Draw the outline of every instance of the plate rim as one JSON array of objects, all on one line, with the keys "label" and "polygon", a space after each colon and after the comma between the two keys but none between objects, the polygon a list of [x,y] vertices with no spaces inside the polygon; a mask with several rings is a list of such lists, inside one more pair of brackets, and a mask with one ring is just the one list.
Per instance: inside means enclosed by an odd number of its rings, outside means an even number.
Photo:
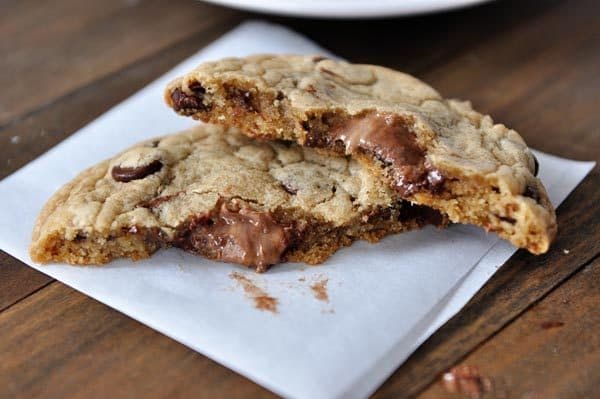
[{"label": "plate rim", "polygon": [[442,11],[449,11],[494,1],[495,0],[430,0],[425,2],[421,0],[385,0],[373,3],[362,0],[344,0],[343,7],[339,1],[325,0],[326,1],[288,0],[282,1],[276,0],[201,0],[209,3],[241,10],[284,16],[297,17],[344,19],[380,18],[399,16],[409,16],[427,14]]}]

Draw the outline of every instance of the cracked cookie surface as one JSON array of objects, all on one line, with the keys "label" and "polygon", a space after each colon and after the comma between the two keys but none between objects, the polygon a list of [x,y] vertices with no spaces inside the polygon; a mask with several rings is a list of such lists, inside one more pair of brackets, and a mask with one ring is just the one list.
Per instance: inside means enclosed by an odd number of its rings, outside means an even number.
[{"label": "cracked cookie surface", "polygon": [[376,241],[387,234],[419,227],[429,223],[443,225],[447,222],[438,212],[395,199],[390,189],[372,176],[370,171],[358,162],[343,156],[324,155],[318,150],[283,142],[259,142],[248,138],[235,129],[227,129],[213,125],[201,125],[184,132],[142,143],[83,172],[54,195],[42,210],[34,230],[30,253],[35,262],[65,262],[77,264],[101,264],[118,257],[144,258],[160,248],[174,246],[214,259],[241,264],[263,271],[273,264],[288,260],[320,263],[340,248],[357,239]]},{"label": "cracked cookie surface", "polygon": [[474,224],[495,232],[515,245],[537,254],[547,251],[556,234],[556,216],[542,183],[537,177],[537,161],[519,134],[472,109],[470,103],[443,98],[431,87],[411,76],[382,67],[370,65],[356,65],[315,56],[275,55],[257,55],[244,58],[229,58],[203,64],[168,85],[165,95],[166,101],[176,112],[202,120],[240,128],[247,135],[269,140],[292,140],[303,146],[321,148],[329,153],[350,155],[387,183],[395,197],[431,207],[444,213],[454,222]]}]

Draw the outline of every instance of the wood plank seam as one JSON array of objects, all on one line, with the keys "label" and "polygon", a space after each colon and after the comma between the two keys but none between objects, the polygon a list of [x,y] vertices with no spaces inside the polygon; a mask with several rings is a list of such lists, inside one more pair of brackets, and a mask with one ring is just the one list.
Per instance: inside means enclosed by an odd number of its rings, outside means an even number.
[{"label": "wood plank seam", "polygon": [[[21,297],[1,308],[0,309],[0,313],[5,311],[22,301],[36,294],[40,291],[44,289],[53,283],[57,281],[58,280],[53,279],[38,287],[25,295]],[[30,267],[28,266],[24,264],[24,267]]]}]

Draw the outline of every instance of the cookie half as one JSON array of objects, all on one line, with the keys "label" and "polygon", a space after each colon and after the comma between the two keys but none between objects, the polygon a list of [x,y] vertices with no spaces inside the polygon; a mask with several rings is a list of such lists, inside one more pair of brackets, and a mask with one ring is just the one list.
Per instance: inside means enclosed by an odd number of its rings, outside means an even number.
[{"label": "cookie half", "polygon": [[285,261],[300,261],[313,264],[322,262],[340,248],[359,238],[374,242],[385,235],[423,226],[427,224],[444,225],[447,221],[440,213],[396,199],[388,186],[372,178],[370,171],[359,163],[342,156],[324,156],[317,150],[290,144],[274,142],[262,143],[248,138],[235,130],[212,125],[201,125],[185,132],[140,144],[85,171],[56,193],[41,212],[34,230],[30,253],[35,262],[65,262],[75,264],[102,264],[119,257],[138,259],[147,257],[160,248],[175,246],[212,259],[241,264],[263,272],[271,265]]},{"label": "cookie half", "polygon": [[200,120],[238,127],[252,137],[293,141],[303,146],[322,149],[335,154],[350,155],[387,183],[396,197],[438,210],[455,222],[474,224],[497,233],[517,246],[538,254],[546,252],[554,238],[557,229],[555,212],[537,175],[537,161],[518,133],[473,110],[468,102],[444,99],[431,87],[411,76],[382,67],[370,65],[356,65],[315,56],[275,55],[258,55],[245,58],[229,58],[203,64],[191,72],[169,84],[165,94],[167,103],[177,112]]}]

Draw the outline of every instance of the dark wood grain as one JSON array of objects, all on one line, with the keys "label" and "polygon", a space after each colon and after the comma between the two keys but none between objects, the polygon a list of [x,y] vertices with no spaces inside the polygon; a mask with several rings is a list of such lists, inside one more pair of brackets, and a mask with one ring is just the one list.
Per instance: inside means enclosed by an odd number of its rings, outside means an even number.
[{"label": "dark wood grain", "polygon": [[207,28],[201,33],[193,35],[187,39],[154,54],[114,73],[97,80],[92,84],[83,86],[54,102],[42,107],[19,120],[0,129],[0,146],[3,155],[0,159],[0,178],[3,178],[37,157],[119,102],[130,96],[181,61],[231,28],[237,19],[226,19],[221,25]]},{"label": "dark wood grain", "polygon": [[517,130],[532,147],[561,156],[585,160],[600,160],[600,118],[597,112],[600,83],[600,49],[597,45],[600,41],[600,29],[597,22],[600,4],[594,0],[566,1],[504,33],[481,41],[454,57],[419,75],[447,96],[470,99],[476,108],[492,115],[496,119]]},{"label": "dark wood grain", "polygon": [[[465,98],[469,96],[479,108],[496,115],[505,113],[506,123],[520,131],[529,143],[551,153],[582,159],[599,159],[600,135],[597,128],[600,118],[591,108],[600,89],[600,81],[593,71],[600,70],[600,51],[590,44],[600,40],[600,29],[593,23],[594,17],[589,13],[596,3],[590,2],[567,2],[533,19],[525,26],[485,42],[424,74],[424,78],[431,82],[444,93]],[[409,397],[417,393],[438,374],[464,356],[466,347],[474,348],[527,308],[529,304],[538,299],[580,268],[600,252],[600,189],[600,176],[597,168],[559,209],[559,236],[552,250],[544,256],[536,257],[519,251],[464,309],[425,343],[404,365],[400,367],[377,394],[382,397]],[[562,15],[567,15],[570,23],[565,25]],[[564,248],[571,251],[567,257],[563,252]],[[581,55],[587,45],[587,56]],[[499,81],[489,76],[501,76]],[[555,64],[548,59],[558,59]]]},{"label": "dark wood grain", "polygon": [[[389,379],[374,396],[382,398],[408,398],[418,393],[444,371],[519,315],[533,303],[541,298],[562,282],[570,277],[600,253],[600,190],[596,190],[600,183],[600,174],[596,170],[561,206],[558,213],[560,230],[552,250],[545,255],[535,256],[523,251],[517,252],[469,302],[462,311],[449,321],[419,348]],[[580,223],[568,223],[575,219]]]},{"label": "dark wood grain", "polygon": [[[484,398],[551,398],[572,399],[600,397],[600,336],[597,331],[600,320],[598,308],[600,301],[600,259],[596,259],[575,276],[530,308],[526,313],[461,361],[458,367],[475,367],[482,376],[490,380],[492,388]],[[465,397],[449,392],[443,383],[439,382],[434,384],[417,398],[424,399]]]},{"label": "dark wood grain", "polygon": [[0,351],[2,358],[0,365],[0,398],[21,398],[72,398],[172,398],[213,397],[246,398],[252,397],[269,398],[275,396],[264,389],[224,367],[121,314],[59,283],[55,283],[0,313]]},{"label": "dark wood grain", "polygon": [[2,92],[0,99],[0,127],[13,120],[78,88],[125,67],[133,62],[155,53],[159,49],[166,48],[191,35],[223,23],[223,19],[232,14],[229,10],[194,1],[178,0],[171,1],[151,0],[113,0],[93,1],[65,0],[50,2],[41,2],[34,0],[14,0],[10,2],[3,2],[0,14],[0,31],[2,35],[0,42],[0,85]]},{"label": "dark wood grain", "polygon": [[[408,18],[393,18],[369,20],[336,20],[273,18],[274,22],[282,23],[307,36],[338,55],[354,62],[384,65],[414,74],[425,71],[479,43],[483,40],[500,35],[556,7],[561,2],[554,0],[539,1],[505,0],[462,10]],[[517,14],[513,11],[516,7],[520,10]]]},{"label": "dark wood grain", "polygon": [[[600,87],[600,27],[597,23],[600,4],[593,0],[504,1],[465,10],[420,17],[369,21],[308,20],[271,17],[267,19],[290,26],[351,61],[377,63],[414,73],[434,85],[445,95],[471,99],[476,107],[519,131],[533,147],[563,156],[600,160],[600,115],[597,110]],[[0,4],[0,52],[0,86],[0,179],[24,165],[242,20],[258,16],[191,1],[162,2],[158,0],[87,2],[60,0],[54,2],[12,1]],[[0,265],[0,397],[268,397],[268,392],[229,370],[105,306],[60,284],[2,253]],[[549,253],[539,258],[519,251],[455,318],[438,331],[382,386],[375,396],[399,398],[415,396],[433,382],[443,371],[460,361],[498,361],[497,367],[489,370],[495,380],[504,381],[497,393],[527,393],[528,381],[516,380],[522,374],[538,385],[558,377],[558,366],[546,375],[533,368],[529,374],[510,372],[510,366],[526,371],[528,362],[516,363],[530,354],[527,345],[515,345],[510,354],[490,356],[492,345],[502,346],[526,336],[528,330],[512,327],[533,318],[531,304],[566,288],[592,268],[600,250],[599,195],[600,173],[597,168],[559,209],[560,232],[557,243]],[[553,390],[566,396],[591,392],[598,374],[566,374]],[[595,346],[568,338],[560,342],[561,347],[572,352],[571,362],[596,360],[581,353]],[[578,296],[585,297],[586,306],[593,303],[595,285],[573,283]],[[578,313],[592,330],[600,325],[583,306]],[[423,394],[430,398],[442,392],[434,384]],[[536,351],[537,361],[552,360],[551,353]],[[581,391],[574,390],[569,382],[584,384]]]},{"label": "dark wood grain", "polygon": [[51,278],[30,268],[23,265],[19,262],[15,260],[5,253],[0,250],[0,312],[18,301],[44,287],[48,284],[53,281]]}]

